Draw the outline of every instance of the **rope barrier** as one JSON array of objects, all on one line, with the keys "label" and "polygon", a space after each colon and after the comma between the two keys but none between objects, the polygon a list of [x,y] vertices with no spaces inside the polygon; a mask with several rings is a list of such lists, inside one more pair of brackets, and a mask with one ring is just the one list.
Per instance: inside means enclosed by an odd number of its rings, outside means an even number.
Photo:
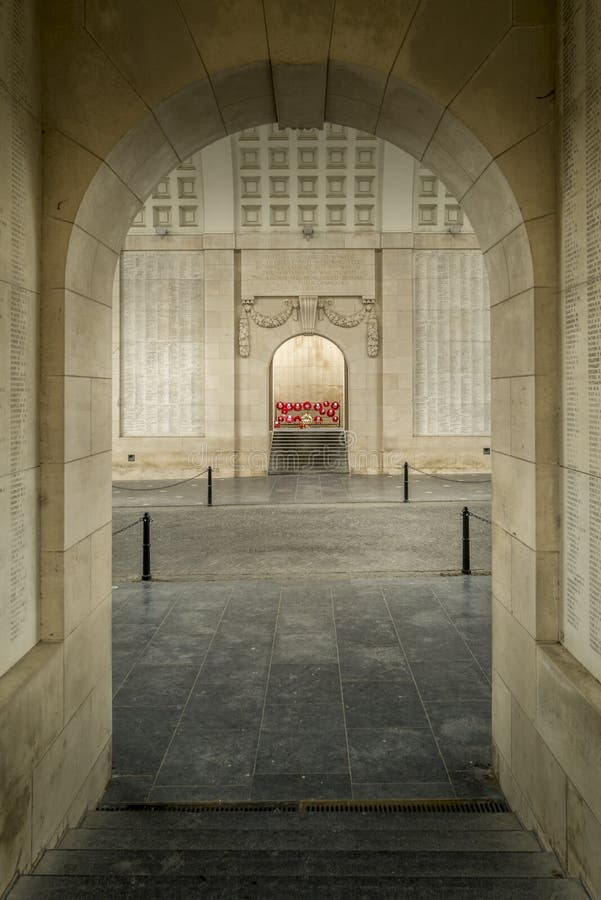
[{"label": "rope barrier", "polygon": [[468,513],[469,517],[477,519],[486,523],[486,524],[493,525],[492,521],[486,518],[472,512],[473,511],[468,511]]},{"label": "rope barrier", "polygon": [[136,525],[143,521],[143,517],[141,517],[117,530],[112,532],[113,537],[120,534],[125,531],[132,528]]},{"label": "rope barrier", "polygon": [[174,483],[149,487],[124,487],[113,484],[113,489],[126,492],[129,491],[135,491],[140,492],[162,490],[179,486],[200,477],[208,472],[210,467],[188,478]]},{"label": "rope barrier", "polygon": [[435,479],[453,483],[474,484],[478,484],[482,483],[486,484],[490,483],[490,478],[478,480],[463,479],[441,476],[421,470],[410,464],[407,464],[412,471],[418,472],[418,473]]}]

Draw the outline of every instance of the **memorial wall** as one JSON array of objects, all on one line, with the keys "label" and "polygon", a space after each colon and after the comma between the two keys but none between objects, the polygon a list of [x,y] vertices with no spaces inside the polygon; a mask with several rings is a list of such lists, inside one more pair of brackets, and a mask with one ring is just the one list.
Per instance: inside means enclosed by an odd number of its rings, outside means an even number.
[{"label": "memorial wall", "polygon": [[[322,334],[344,350],[348,374],[344,425],[355,433],[358,460],[370,459],[369,472],[394,471],[400,458],[440,469],[488,469],[489,458],[482,452],[490,442],[490,349],[487,275],[476,237],[464,213],[438,177],[398,149],[365,133],[327,123],[323,130],[297,131],[270,126],[248,129],[198,153],[162,178],[133,222],[125,244],[114,302],[114,424],[113,461],[115,477],[184,477],[211,460],[220,474],[258,474],[266,469],[271,420],[269,370],[275,349],[295,334]],[[235,421],[236,427],[228,432],[223,423]]]},{"label": "memorial wall", "polygon": [[40,142],[39,101],[30,66],[32,33],[30,4],[0,0],[0,420],[2,424],[0,431],[0,676],[9,669],[39,640],[39,529],[38,374],[40,184]]},{"label": "memorial wall", "polygon": [[564,530],[562,554],[563,640],[569,651],[601,681],[601,9],[597,3],[565,2],[563,39],[561,51],[561,95],[563,120],[560,173],[563,199],[561,245],[563,375],[562,427],[563,431],[562,472]]},{"label": "memorial wall", "polygon": [[121,361],[121,433],[125,436],[201,436],[204,431],[204,342],[203,253],[196,251],[143,251],[123,253],[120,268],[120,297],[122,348]]},{"label": "memorial wall", "polygon": [[414,255],[414,372],[415,435],[486,435],[490,433],[490,326],[488,282],[482,254],[474,250],[417,250]]}]

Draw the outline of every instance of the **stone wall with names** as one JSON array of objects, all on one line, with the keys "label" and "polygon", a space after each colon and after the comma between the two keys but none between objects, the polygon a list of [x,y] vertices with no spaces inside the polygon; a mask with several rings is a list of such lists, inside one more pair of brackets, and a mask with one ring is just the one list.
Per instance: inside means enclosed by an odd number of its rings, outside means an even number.
[{"label": "stone wall with names", "polygon": [[205,422],[203,256],[201,251],[128,251],[121,255],[121,432],[123,436],[198,436],[203,435]]},{"label": "stone wall with names", "polygon": [[40,191],[40,147],[39,94],[31,77],[33,52],[32,4],[26,0],[0,0],[0,420],[2,424],[0,431],[0,676],[9,669],[37,643],[39,634],[39,553],[38,360]]},{"label": "stone wall with names", "polygon": [[475,250],[417,250],[414,255],[414,417],[416,435],[488,435],[490,431],[490,327],[488,282],[482,254]]},{"label": "stone wall with names", "polygon": [[308,295],[317,295],[322,297],[351,296],[375,297],[375,259],[373,250],[342,249],[338,250],[316,250],[309,248],[300,250],[245,250],[242,254],[241,287],[242,297],[278,297]]},{"label": "stone wall with names", "polygon": [[563,640],[569,651],[601,681],[601,7],[593,0],[563,0],[561,7],[561,152],[560,167],[562,212],[561,235],[562,343],[563,518],[564,523],[562,555]]}]

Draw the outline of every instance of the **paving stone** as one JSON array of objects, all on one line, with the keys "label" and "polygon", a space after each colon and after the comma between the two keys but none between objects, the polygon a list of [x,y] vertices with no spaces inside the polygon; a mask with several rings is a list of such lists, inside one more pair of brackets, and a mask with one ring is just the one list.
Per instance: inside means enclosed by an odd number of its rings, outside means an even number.
[{"label": "paving stone", "polygon": [[194,633],[203,634],[212,634],[219,624],[222,617],[222,611],[221,607],[213,608],[194,608],[178,602],[165,618],[161,627],[162,633],[169,633],[190,634]]},{"label": "paving stone", "polygon": [[113,713],[113,773],[120,775],[154,775],[160,764],[181,714],[181,710],[167,707],[150,707],[122,708],[115,706]]},{"label": "paving stone", "polygon": [[337,662],[338,654],[335,632],[333,628],[326,631],[304,632],[294,633],[277,631],[273,649],[273,662],[282,664],[330,662]]},{"label": "paving stone", "polygon": [[342,703],[319,703],[308,701],[303,698],[299,698],[289,703],[266,703],[262,721],[262,729],[273,732],[277,731],[288,732],[304,728],[309,729],[318,729],[322,727],[338,727],[344,729],[344,715]]},{"label": "paving stone", "polygon": [[434,666],[431,661],[426,662],[422,661],[411,662],[411,669],[416,680],[417,686],[424,701],[454,701],[487,699],[490,695],[490,686],[479,667],[475,661],[463,660],[452,661],[446,660],[439,660]]},{"label": "paving stone", "polygon": [[317,729],[300,729],[293,731],[261,731],[256,763],[256,772],[263,774],[294,774],[333,773],[348,774],[348,756],[345,730],[342,723],[337,726],[322,726]]},{"label": "paving stone", "polygon": [[151,788],[148,798],[150,802],[184,802],[188,803],[201,802],[237,802],[250,800],[250,783],[234,785],[213,784],[203,785],[156,785]]},{"label": "paving stone", "polygon": [[426,707],[435,736],[448,769],[453,770],[462,770],[471,768],[476,765],[487,768],[491,762],[491,710],[489,701],[468,701],[461,703],[427,703]]},{"label": "paving stone", "polygon": [[437,782],[418,782],[414,783],[406,782],[363,783],[353,782],[352,787],[353,799],[359,799],[374,800],[379,799],[383,800],[390,799],[416,799],[451,798],[455,796],[455,791],[449,779],[445,781]]},{"label": "paving stone", "polygon": [[115,612],[113,619],[116,625],[153,625],[157,626],[161,624],[174,604],[174,599],[157,599],[150,597],[132,597],[119,606]]},{"label": "paving stone", "polygon": [[342,680],[363,680],[376,681],[401,680],[410,678],[409,670],[404,655],[399,647],[392,647],[386,646],[380,647],[354,641],[339,641],[339,654]]},{"label": "paving stone", "polygon": [[195,727],[202,725],[207,728],[218,730],[223,729],[258,728],[262,714],[265,695],[265,686],[228,681],[224,683],[199,681],[192,693],[182,717],[182,727],[186,728],[189,723]]},{"label": "paving stone", "polygon": [[188,722],[186,727],[177,730],[160,769],[156,781],[156,785],[193,785],[219,783],[227,785],[250,783],[256,753],[257,737],[257,729],[243,730],[218,730],[208,729],[201,723],[194,727]]},{"label": "paving stone", "polygon": [[114,707],[169,707],[182,707],[185,703],[197,675],[197,669],[192,666],[150,666],[138,664],[130,673],[116,694],[114,700]]},{"label": "paving stone", "polygon": [[349,775],[333,773],[319,774],[312,773],[306,774],[282,774],[268,775],[259,773],[255,775],[252,783],[251,794],[251,800],[280,801],[302,799],[333,799],[348,798],[351,794],[351,784]]},{"label": "paving stone", "polygon": [[345,681],[343,685],[344,709],[348,728],[396,727],[409,726],[427,729],[428,723],[425,710],[414,684],[408,681],[395,682]]},{"label": "paving stone", "polygon": [[288,702],[298,699],[308,702],[341,703],[340,673],[337,663],[326,663],[282,664],[272,663],[267,693],[267,702]]},{"label": "paving stone", "polygon": [[191,665],[198,668],[205,656],[213,636],[209,634],[193,634],[167,633],[159,631],[146,647],[140,658],[140,663],[148,665]]},{"label": "paving stone", "polygon": [[372,781],[379,782],[444,782],[448,776],[431,732],[428,728],[388,727],[386,728],[349,728],[347,732],[352,781],[364,783]]}]

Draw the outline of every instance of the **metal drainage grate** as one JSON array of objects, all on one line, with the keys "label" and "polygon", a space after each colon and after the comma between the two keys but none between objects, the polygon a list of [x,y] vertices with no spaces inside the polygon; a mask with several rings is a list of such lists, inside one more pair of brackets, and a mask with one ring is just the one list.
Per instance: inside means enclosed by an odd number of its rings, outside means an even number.
[{"label": "metal drainage grate", "polygon": [[300,812],[403,813],[407,814],[416,813],[468,813],[472,814],[487,813],[503,813],[511,811],[505,801],[496,799],[485,799],[465,800],[451,798],[435,800],[395,800],[331,801],[321,800],[300,802]]},{"label": "metal drainage grate", "polygon": [[270,802],[179,802],[129,803],[102,804],[97,806],[98,811],[124,812],[232,813],[248,812],[345,813],[394,813],[415,814],[434,813],[467,814],[504,813],[510,812],[510,808],[504,800],[496,799],[481,799],[465,800],[451,798],[435,800],[365,800],[361,801],[347,800],[334,801],[328,800],[317,800]]},{"label": "metal drainage grate", "polygon": [[299,805],[296,801],[286,802],[220,802],[175,802],[123,803],[101,804],[96,807],[97,811],[125,812],[167,812],[194,813],[225,813],[254,812],[299,812]]}]

